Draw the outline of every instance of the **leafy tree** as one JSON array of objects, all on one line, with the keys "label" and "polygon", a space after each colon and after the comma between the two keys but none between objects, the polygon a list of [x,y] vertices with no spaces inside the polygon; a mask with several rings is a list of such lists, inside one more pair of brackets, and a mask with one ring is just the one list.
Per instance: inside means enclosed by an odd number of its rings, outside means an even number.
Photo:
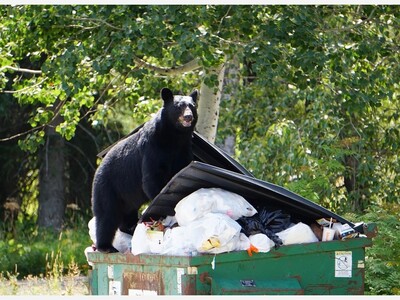
[{"label": "leafy tree", "polygon": [[[91,134],[119,123],[123,128],[122,135],[138,125],[159,108],[158,91],[167,84],[184,93],[196,86],[201,90],[200,115],[204,121],[198,123],[210,140],[214,140],[219,115],[217,143],[222,145],[228,137],[234,137],[236,157],[258,177],[287,187],[332,209],[344,208],[363,209],[371,202],[398,201],[399,185],[397,175],[398,136],[398,89],[399,61],[397,41],[399,37],[398,6],[240,6],[211,5],[191,6],[74,6],[1,6],[0,77],[1,97],[10,96],[22,107],[29,107],[27,119],[30,126],[19,141],[20,148],[33,152],[39,150],[46,159],[46,144],[56,132],[68,142],[72,140],[80,124],[91,124]],[[205,116],[213,116],[211,127],[209,122]],[[3,140],[15,134],[3,134]],[[234,61],[234,67],[226,67]],[[221,100],[220,111],[216,108]]]},{"label": "leafy tree", "polygon": [[399,120],[397,111],[398,101],[398,46],[394,41],[399,38],[398,6],[277,6],[263,7],[254,10],[255,37],[238,51],[245,63],[240,75],[242,83],[233,101],[223,102],[222,109],[231,112],[226,114],[221,113],[220,125],[222,138],[228,134],[235,135],[237,142],[236,155],[256,176],[284,186],[332,209],[344,209],[362,210],[371,203],[397,202],[399,191],[397,159],[399,149],[397,144]]},{"label": "leafy tree", "polygon": [[[34,107],[28,122],[33,128],[25,132],[26,138],[18,142],[21,148],[33,153],[40,148],[40,166],[39,225],[60,228],[62,212],[65,206],[64,194],[65,190],[63,154],[65,145],[61,137],[71,141],[79,122],[87,118],[96,129],[112,120],[113,109],[119,110],[123,107],[139,112],[137,108],[147,106],[150,99],[158,98],[158,92],[163,85],[176,81],[175,86],[186,91],[190,85],[196,84],[193,74],[183,75],[185,82],[180,78],[164,79],[156,76],[153,80],[145,80],[151,71],[161,75],[172,75],[201,68],[203,61],[210,67],[219,62],[208,46],[204,50],[194,43],[200,32],[186,19],[185,14],[176,14],[178,7],[83,6],[61,6],[57,7],[37,6],[19,6],[2,8],[3,25],[5,30],[1,54],[8,59],[2,60],[3,86],[10,86],[4,93],[13,93],[20,105],[29,105]],[[202,94],[215,97],[219,94],[212,89],[202,87]],[[204,82],[211,83],[214,79],[212,70],[209,75],[204,72]],[[14,79],[11,87],[8,77],[15,72],[23,75]],[[48,200],[59,203],[57,213],[52,210],[55,206],[47,204]],[[175,24],[181,23],[185,18],[185,27],[172,29]],[[160,105],[151,101],[152,112]],[[214,118],[215,125],[211,127],[215,135],[217,118]],[[171,60],[183,66],[175,67],[171,65]],[[160,62],[170,67],[161,67],[153,62]],[[158,29],[155,37],[153,25]],[[59,220],[54,224],[50,223],[52,219]],[[116,104],[124,98],[124,103]],[[199,7],[190,13],[198,12]],[[141,59],[146,55],[147,61]],[[172,16],[172,20],[165,16]],[[187,30],[190,24],[191,30]],[[143,98],[147,94],[149,98]]]}]

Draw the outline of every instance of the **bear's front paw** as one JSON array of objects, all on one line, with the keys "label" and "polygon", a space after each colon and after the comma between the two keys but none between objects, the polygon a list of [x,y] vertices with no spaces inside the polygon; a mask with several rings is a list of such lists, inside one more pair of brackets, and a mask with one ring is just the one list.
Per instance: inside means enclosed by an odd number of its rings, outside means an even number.
[{"label": "bear's front paw", "polygon": [[97,247],[97,251],[104,253],[115,253],[120,252],[117,249],[112,246],[108,246],[110,247]]}]

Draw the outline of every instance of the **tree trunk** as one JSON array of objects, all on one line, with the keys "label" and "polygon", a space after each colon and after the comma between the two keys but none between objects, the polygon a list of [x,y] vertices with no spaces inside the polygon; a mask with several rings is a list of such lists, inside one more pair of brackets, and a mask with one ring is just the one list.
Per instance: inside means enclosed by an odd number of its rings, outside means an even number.
[{"label": "tree trunk", "polygon": [[344,183],[348,194],[348,198],[351,203],[351,207],[352,211],[356,212],[360,212],[364,209],[360,192],[361,187],[357,181],[357,174],[359,166],[359,162],[354,156],[350,155],[345,155],[345,163],[347,171],[344,177]]},{"label": "tree trunk", "polygon": [[54,127],[48,127],[46,131],[47,137],[45,147],[40,152],[41,162],[39,176],[39,199],[38,224],[40,227],[53,228],[58,231],[61,230],[65,211],[65,199],[64,194],[65,190],[64,173],[64,152],[65,144],[63,139],[59,134],[55,132]]},{"label": "tree trunk", "polygon": [[224,64],[218,68],[211,71],[211,74],[217,75],[218,81],[213,87],[209,87],[203,82],[200,89],[200,97],[198,105],[198,121],[196,126],[196,130],[208,140],[209,142],[214,143],[215,141],[218,123],[219,111],[219,107],[220,103],[223,84],[224,74],[225,68]]},{"label": "tree trunk", "polygon": [[[209,142],[214,143],[216,136],[219,113],[219,108],[221,97],[224,80],[225,66],[225,62],[222,65],[214,69],[208,70],[207,69],[208,75],[217,75],[217,81],[211,87],[206,85],[204,81],[202,83],[200,89],[200,96],[198,102],[198,121],[195,129],[209,141]],[[134,58],[135,64],[139,67],[146,68],[161,75],[168,76],[181,74],[185,72],[189,72],[200,68],[199,59],[195,59],[181,66],[170,68],[166,68],[154,65],[143,60],[137,57]]]},{"label": "tree trunk", "polygon": [[[240,63],[239,59],[237,54],[235,54],[227,60],[225,70],[224,82],[223,93],[221,101],[226,101],[227,103],[226,107],[233,111],[235,102],[235,98],[239,91],[239,86],[241,85],[239,73]],[[231,156],[234,156],[235,152],[235,146],[236,140],[235,131],[231,131],[231,132],[225,139],[223,143],[220,147]],[[228,123],[224,125],[228,128],[234,128],[236,127]]]}]

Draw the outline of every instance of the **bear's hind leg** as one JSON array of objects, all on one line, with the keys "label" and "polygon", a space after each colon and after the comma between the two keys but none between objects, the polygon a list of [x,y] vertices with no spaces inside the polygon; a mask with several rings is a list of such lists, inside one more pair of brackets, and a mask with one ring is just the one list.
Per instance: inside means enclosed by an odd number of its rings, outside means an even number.
[{"label": "bear's hind leg", "polygon": [[98,251],[106,253],[114,253],[119,251],[113,247],[112,244],[118,225],[116,221],[109,218],[96,217],[96,247]]},{"label": "bear's hind leg", "polygon": [[122,218],[121,213],[118,213],[118,203],[115,198],[115,196],[108,184],[101,184],[98,181],[93,190],[93,211],[96,218],[96,248],[101,252],[107,253],[118,252],[112,245],[116,231],[120,224]]}]

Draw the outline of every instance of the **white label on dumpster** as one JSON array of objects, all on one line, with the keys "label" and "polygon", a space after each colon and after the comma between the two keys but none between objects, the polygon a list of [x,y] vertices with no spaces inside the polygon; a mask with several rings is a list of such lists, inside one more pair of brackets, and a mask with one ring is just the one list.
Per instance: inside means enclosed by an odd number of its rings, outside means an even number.
[{"label": "white label on dumpster", "polygon": [[128,292],[128,296],[158,296],[157,291],[148,290],[134,289],[129,289]]},{"label": "white label on dumpster", "polygon": [[177,292],[180,296],[182,293],[182,280],[181,276],[184,275],[185,270],[183,269],[185,268],[178,268],[176,269],[177,275]]},{"label": "white label on dumpster", "polygon": [[348,278],[352,277],[352,251],[335,251],[335,277],[344,277]]},{"label": "white label on dumpster", "polygon": [[114,279],[114,266],[112,265],[108,265],[107,270],[107,274],[109,279]]},{"label": "white label on dumpster", "polygon": [[109,284],[109,295],[113,295],[120,296],[121,294],[121,282],[119,281],[110,281]]}]

